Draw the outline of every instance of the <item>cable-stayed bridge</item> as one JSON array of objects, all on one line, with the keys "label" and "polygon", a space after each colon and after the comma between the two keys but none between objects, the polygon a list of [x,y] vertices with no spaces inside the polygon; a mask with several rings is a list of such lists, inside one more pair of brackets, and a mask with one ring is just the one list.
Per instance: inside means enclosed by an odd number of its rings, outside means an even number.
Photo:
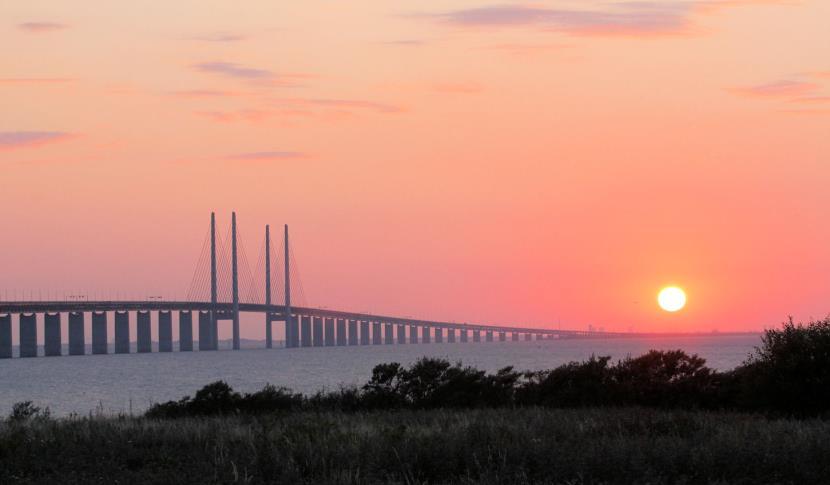
[{"label": "cable-stayed bridge", "polygon": [[[279,249],[272,244],[270,227],[266,226],[262,249],[253,272],[243,247],[239,244],[236,216],[233,212],[229,233],[224,239],[217,233],[214,213],[186,297],[183,301],[166,301],[150,297],[143,300],[90,300],[79,295],[34,301],[0,301],[0,358],[48,356],[63,355],[63,315],[67,315],[68,355],[85,355],[91,342],[91,354],[152,352],[155,338],[158,352],[219,350],[219,322],[230,321],[232,329],[232,349],[240,349],[240,312],[261,313],[265,328],[265,347],[273,348],[273,324],[283,325],[285,348],[361,345],[511,341],[554,338],[619,337],[631,334],[436,321],[308,307],[289,241],[288,226],[284,227]],[[16,356],[12,330],[15,317],[19,327]],[[178,325],[178,344],[174,350],[173,329],[174,314]],[[133,349],[130,338],[131,319],[135,326],[136,343]],[[87,314],[91,319],[91,339],[87,340],[86,329]],[[298,305],[292,304],[292,287],[295,293]],[[151,315],[157,312],[155,333]],[[193,334],[195,318],[198,332]],[[43,328],[40,340],[38,326]],[[230,249],[224,243],[230,239]],[[115,323],[110,326],[110,314]]]}]

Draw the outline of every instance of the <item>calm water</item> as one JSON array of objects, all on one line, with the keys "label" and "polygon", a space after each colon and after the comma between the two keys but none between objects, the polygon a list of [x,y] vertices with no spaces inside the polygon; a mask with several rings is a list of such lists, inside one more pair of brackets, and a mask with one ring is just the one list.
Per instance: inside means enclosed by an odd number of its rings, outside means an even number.
[{"label": "calm water", "polygon": [[610,355],[614,358],[639,355],[650,349],[680,349],[703,356],[711,367],[726,370],[740,364],[760,341],[758,336],[731,336],[727,337],[692,337],[659,339],[563,340],[550,341],[398,345],[286,349],[178,353],[81,356],[1,360],[0,368],[0,413],[7,414],[15,402],[30,400],[41,406],[48,406],[54,414],[87,413],[100,409],[107,413],[140,412],[153,403],[191,395],[204,384],[221,379],[239,391],[255,391],[270,383],[306,393],[366,382],[375,364],[393,361],[409,364],[421,356],[443,357],[492,371],[510,365],[520,370],[537,370],[551,368],[566,362],[588,358],[591,354]]}]

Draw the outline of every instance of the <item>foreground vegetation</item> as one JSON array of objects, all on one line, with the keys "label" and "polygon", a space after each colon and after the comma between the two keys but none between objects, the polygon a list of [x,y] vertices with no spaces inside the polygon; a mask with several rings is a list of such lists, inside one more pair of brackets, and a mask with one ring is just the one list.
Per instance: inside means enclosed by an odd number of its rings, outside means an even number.
[{"label": "foreground vegetation", "polygon": [[222,382],[211,383],[191,397],[156,405],[143,416],[53,418],[30,403],[20,403],[0,425],[0,483],[238,483],[649,483],[830,483],[830,385],[830,318],[800,326],[788,321],[781,329],[768,331],[754,355],[732,372],[715,372],[701,358],[678,351],[654,352],[613,363],[605,356],[540,372],[517,372],[510,368],[491,373],[437,359],[423,359],[407,368],[395,363],[378,365],[365,386],[306,396],[270,386],[255,393],[239,394]]},{"label": "foreground vegetation", "polygon": [[830,411],[830,322],[830,318],[802,326],[787,321],[781,329],[768,330],[762,338],[762,344],[744,364],[729,372],[719,372],[706,366],[705,359],[679,351],[651,351],[641,356],[612,363],[609,357],[593,357],[583,362],[574,362],[547,371],[519,372],[509,367],[490,373],[444,360],[423,358],[407,369],[396,362],[375,366],[370,380],[360,388],[348,388],[307,396],[293,393],[288,389],[269,386],[260,391],[243,395],[235,392],[223,381],[208,385],[194,396],[155,405],[146,414],[153,418],[179,418],[189,416],[253,414],[307,410],[352,412],[403,409],[551,407],[555,408],[641,406],[653,408],[746,411],[781,417],[808,417],[827,416]]},{"label": "foreground vegetation", "polygon": [[568,410],[539,408],[513,409],[437,410],[403,410],[357,413],[305,411],[257,416],[185,418],[171,421],[141,418],[72,418],[59,420],[31,418],[25,423],[8,421],[0,425],[0,483],[269,483],[555,483],[560,484],[616,483],[826,483],[830,474],[830,422],[814,420],[773,420],[746,414],[659,410],[636,408]]}]

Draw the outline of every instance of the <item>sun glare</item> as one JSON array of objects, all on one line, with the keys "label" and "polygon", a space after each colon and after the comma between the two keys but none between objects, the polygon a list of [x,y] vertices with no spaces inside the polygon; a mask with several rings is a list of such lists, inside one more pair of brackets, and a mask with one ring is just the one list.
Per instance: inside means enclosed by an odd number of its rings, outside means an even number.
[{"label": "sun glare", "polygon": [[683,308],[686,302],[686,296],[684,291],[678,287],[671,286],[662,289],[659,293],[657,298],[659,306],[664,310],[670,312],[675,312]]}]

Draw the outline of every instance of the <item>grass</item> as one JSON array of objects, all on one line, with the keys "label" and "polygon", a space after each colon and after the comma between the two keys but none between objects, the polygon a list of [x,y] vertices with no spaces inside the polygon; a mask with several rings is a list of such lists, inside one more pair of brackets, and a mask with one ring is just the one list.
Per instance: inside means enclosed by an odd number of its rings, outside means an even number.
[{"label": "grass", "polygon": [[552,484],[637,483],[647,484],[703,483],[828,483],[830,472],[830,421],[771,419],[749,414],[635,408],[569,409],[524,408],[457,410],[400,410],[359,413],[299,411],[258,416],[224,416],[159,420],[140,417],[77,417],[58,419],[37,416],[0,422],[0,483],[356,483],[548,483]]}]

